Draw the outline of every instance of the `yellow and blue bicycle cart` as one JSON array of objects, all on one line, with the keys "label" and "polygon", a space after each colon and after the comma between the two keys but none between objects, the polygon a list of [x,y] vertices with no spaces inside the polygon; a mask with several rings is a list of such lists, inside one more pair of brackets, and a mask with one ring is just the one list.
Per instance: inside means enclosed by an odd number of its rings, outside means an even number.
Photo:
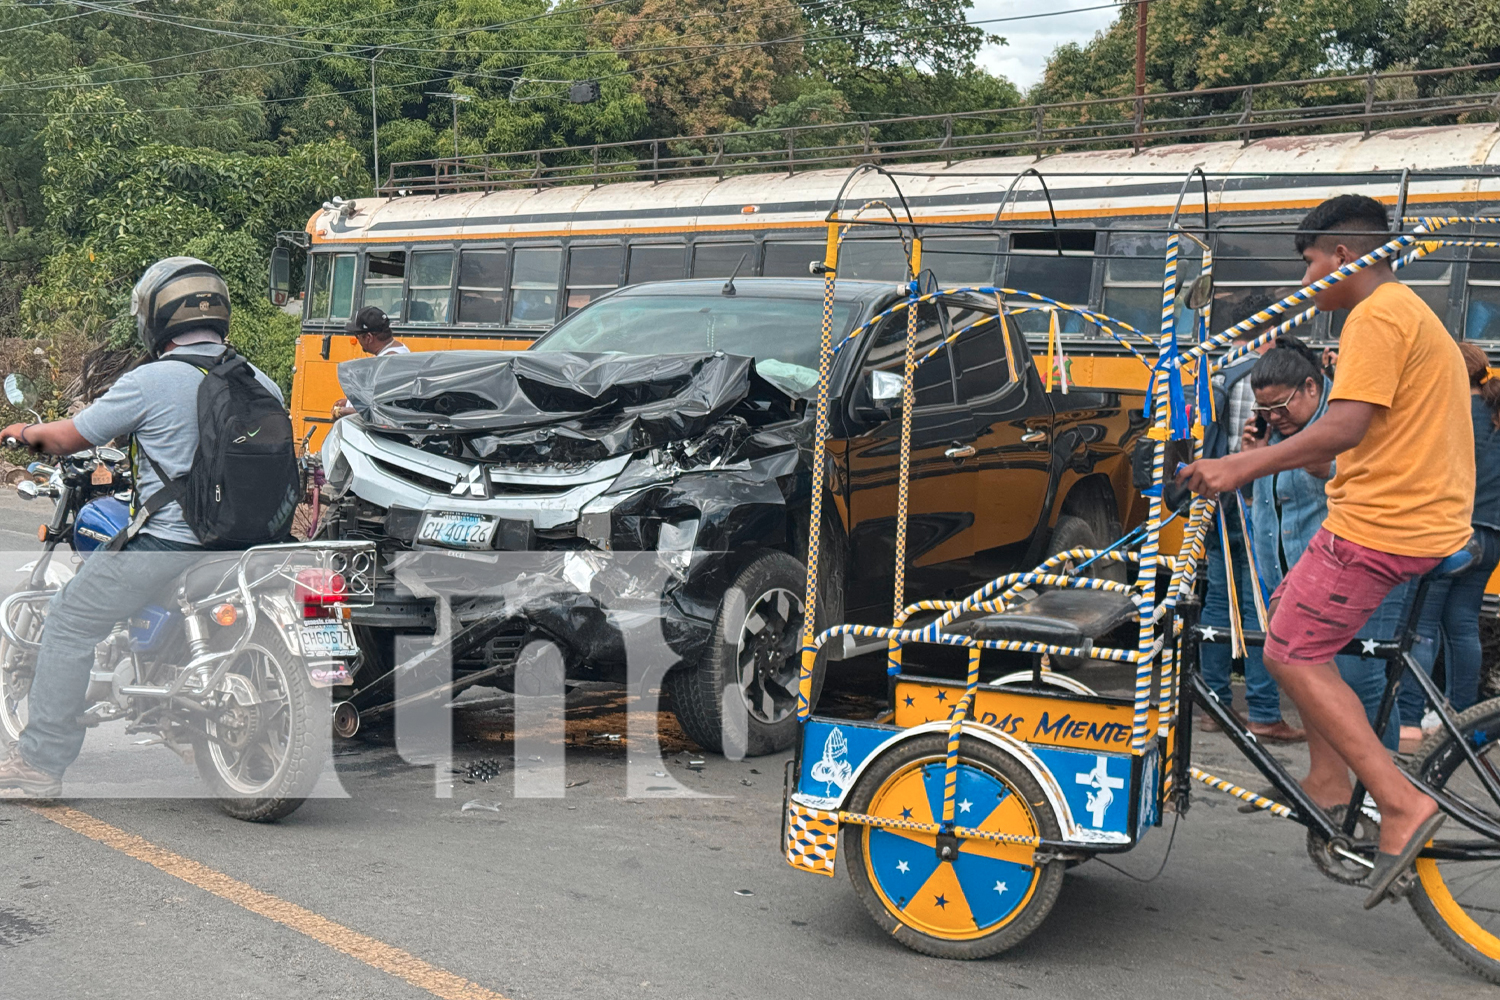
[{"label": "yellow and blue bicycle cart", "polygon": [[[1133,849],[1169,812],[1186,813],[1190,783],[1201,782],[1308,827],[1309,850],[1321,870],[1337,881],[1357,884],[1372,865],[1378,819],[1365,808],[1362,787],[1343,811],[1320,810],[1196,676],[1199,643],[1229,640],[1238,654],[1263,640],[1264,619],[1219,630],[1199,627],[1197,580],[1209,532],[1228,529],[1213,500],[1180,492],[1171,482],[1178,465],[1201,455],[1212,371],[1314,316],[1316,292],[1379,260],[1402,266],[1442,246],[1498,246],[1493,242],[1430,236],[1446,224],[1497,224],[1497,219],[1426,219],[1365,257],[1214,336],[1209,334],[1213,260],[1209,245],[1172,220],[1163,267],[1161,328],[1155,334],[1024,290],[993,287],[936,290],[921,282],[921,228],[879,203],[907,244],[911,278],[907,299],[878,318],[904,310],[908,318],[892,625],[844,625],[816,631],[810,615],[804,624],[798,708],[801,735],[787,773],[783,837],[784,857],[796,869],[832,876],[843,865],[864,905],[882,928],[914,950],[943,957],[979,958],[1008,949],[1038,928],[1056,902],[1067,864]],[[1112,547],[1061,552],[1032,571],[1001,576],[960,600],[904,601],[905,531],[914,374],[924,359],[914,351],[917,305],[948,294],[994,295],[1000,321],[1017,308],[1072,313],[1122,343],[1153,372],[1147,400],[1148,429],[1136,456],[1136,480],[1147,500],[1146,520]],[[1412,674],[1443,717],[1445,729],[1412,764],[1412,776],[1453,817],[1458,839],[1432,843],[1403,887],[1427,928],[1464,963],[1500,983],[1500,808],[1500,769],[1487,755],[1500,741],[1500,698],[1455,716],[1410,655],[1425,584],[1416,597],[1405,635],[1365,646],[1389,665],[1382,725],[1404,674]],[[887,642],[890,710],[873,722],[812,715],[812,682],[819,648],[847,636]],[[830,320],[841,240],[871,206],[845,217],[837,204],[829,216],[810,523],[821,524],[829,374],[835,353],[869,325],[834,343]],[[1195,700],[1278,790],[1279,803],[1192,768],[1190,720]],[[1131,696],[1107,696],[1046,665],[1061,657],[1117,663],[1134,669]],[[968,656],[964,681],[918,676],[903,669],[902,649],[926,644],[963,648]],[[980,683],[980,658],[985,649],[1030,655],[1032,668]],[[1177,265],[1184,239],[1197,243],[1203,254],[1199,278],[1180,290]],[[817,607],[818,538],[810,540],[805,608]],[[1174,552],[1160,551],[1163,525],[1181,518],[1181,541]],[[1191,308],[1194,328],[1185,338],[1176,329],[1179,306]],[[1209,355],[1254,330],[1258,336],[1214,362]],[[1461,552],[1441,570],[1464,564]]]}]

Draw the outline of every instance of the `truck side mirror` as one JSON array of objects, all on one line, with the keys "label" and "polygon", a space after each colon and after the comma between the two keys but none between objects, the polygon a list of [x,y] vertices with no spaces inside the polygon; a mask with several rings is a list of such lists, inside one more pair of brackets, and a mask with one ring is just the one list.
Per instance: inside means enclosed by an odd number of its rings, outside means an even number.
[{"label": "truck side mirror", "polygon": [[872,402],[878,407],[891,408],[899,404],[903,394],[904,380],[901,375],[887,371],[871,371],[870,376],[870,394]]},{"label": "truck side mirror", "polygon": [[270,302],[279,308],[285,306],[291,299],[291,264],[289,251],[284,247],[278,246],[272,250],[269,261],[268,272],[268,294]]},{"label": "truck side mirror", "polygon": [[900,409],[903,395],[904,380],[900,374],[886,371],[871,371],[865,389],[869,395],[868,403],[861,401],[856,407],[856,416],[860,419],[869,422],[890,420],[895,412]]}]

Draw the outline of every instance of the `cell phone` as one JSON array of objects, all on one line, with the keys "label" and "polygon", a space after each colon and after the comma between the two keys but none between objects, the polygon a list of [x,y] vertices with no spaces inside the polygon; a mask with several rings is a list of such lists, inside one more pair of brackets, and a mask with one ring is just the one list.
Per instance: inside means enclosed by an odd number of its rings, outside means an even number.
[{"label": "cell phone", "polygon": [[1255,414],[1254,424],[1255,437],[1260,438],[1266,437],[1268,430],[1266,418],[1263,414]]}]

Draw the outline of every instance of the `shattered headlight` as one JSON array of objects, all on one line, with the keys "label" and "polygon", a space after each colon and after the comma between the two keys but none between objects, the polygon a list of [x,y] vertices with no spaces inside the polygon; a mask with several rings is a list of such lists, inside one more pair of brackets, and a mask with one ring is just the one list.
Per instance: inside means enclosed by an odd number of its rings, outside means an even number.
[{"label": "shattered headlight", "polygon": [[342,495],[350,485],[352,478],[352,468],[343,454],[341,421],[335,421],[327,431],[320,450],[320,459],[323,467],[325,480],[333,489],[337,495]]}]

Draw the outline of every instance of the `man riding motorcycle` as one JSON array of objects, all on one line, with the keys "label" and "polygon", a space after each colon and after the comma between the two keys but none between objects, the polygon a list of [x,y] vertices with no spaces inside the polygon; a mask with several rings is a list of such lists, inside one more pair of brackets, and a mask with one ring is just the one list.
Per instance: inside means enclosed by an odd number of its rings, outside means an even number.
[{"label": "man riding motorcycle", "polygon": [[[142,345],[151,361],[123,374],[105,395],[71,419],[38,424],[13,424],[0,431],[0,439],[12,439],[38,452],[62,456],[130,437],[139,458],[135,476],[139,512],[120,551],[87,560],[50,603],[29,697],[29,719],[17,745],[0,762],[0,795],[50,797],[61,793],[61,774],[79,756],[86,730],[80,719],[97,646],[120,623],[156,599],[159,592],[194,563],[203,550],[178,501],[153,506],[151,497],[188,474],[199,444],[198,389],[206,376],[199,364],[211,364],[225,352],[231,309],[227,285],[215,267],[191,257],[171,257],[150,266],[132,291],[131,308]],[[252,365],[255,380],[284,403],[277,385]],[[188,363],[160,363],[167,358]]]}]

